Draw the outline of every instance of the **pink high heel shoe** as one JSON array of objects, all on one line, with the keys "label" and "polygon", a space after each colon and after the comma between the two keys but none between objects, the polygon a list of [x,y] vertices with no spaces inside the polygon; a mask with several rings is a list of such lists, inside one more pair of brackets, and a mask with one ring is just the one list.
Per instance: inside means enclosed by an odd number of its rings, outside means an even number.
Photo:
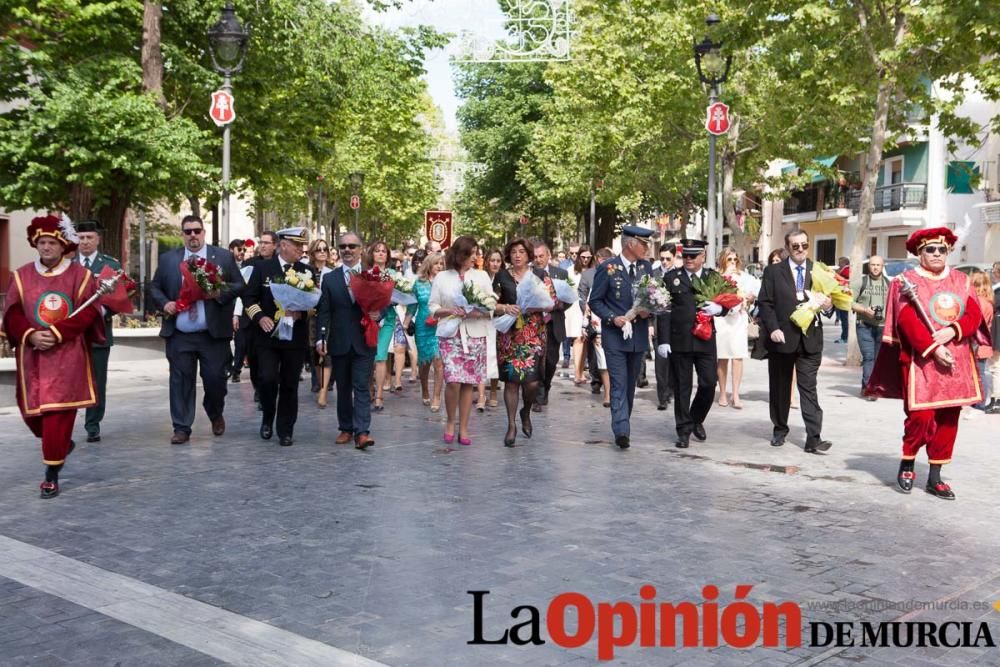
[{"label": "pink high heel shoe", "polygon": [[471,438],[459,438],[459,444],[465,446],[471,446],[472,442]]},{"label": "pink high heel shoe", "polygon": [[449,434],[445,433],[442,437],[443,442],[449,444],[453,443],[455,439],[455,435],[453,434]]}]

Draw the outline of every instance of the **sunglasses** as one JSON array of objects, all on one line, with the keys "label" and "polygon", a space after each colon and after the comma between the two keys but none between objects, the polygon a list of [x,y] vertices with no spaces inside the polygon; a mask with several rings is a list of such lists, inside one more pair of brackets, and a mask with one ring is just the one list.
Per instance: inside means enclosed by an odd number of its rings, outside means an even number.
[{"label": "sunglasses", "polygon": [[198,235],[203,233],[204,229],[200,228],[190,228],[182,230],[185,235]]},{"label": "sunglasses", "polygon": [[325,247],[317,247],[314,252],[317,253],[325,253],[329,252],[329,249]]},{"label": "sunglasses", "polygon": [[586,254],[578,256],[582,259],[587,260],[592,258],[593,256],[589,254]]},{"label": "sunglasses", "polygon": [[727,263],[734,263],[738,261],[736,257],[729,257],[725,259]]},{"label": "sunglasses", "polygon": [[806,250],[810,247],[808,241],[803,243],[793,243],[789,244],[790,250]]},{"label": "sunglasses", "polygon": [[340,250],[354,250],[360,247],[360,244],[347,243],[343,243],[339,245]]},{"label": "sunglasses", "polygon": [[924,253],[930,254],[934,254],[947,255],[949,251],[948,247],[944,245],[928,245],[922,249]]}]

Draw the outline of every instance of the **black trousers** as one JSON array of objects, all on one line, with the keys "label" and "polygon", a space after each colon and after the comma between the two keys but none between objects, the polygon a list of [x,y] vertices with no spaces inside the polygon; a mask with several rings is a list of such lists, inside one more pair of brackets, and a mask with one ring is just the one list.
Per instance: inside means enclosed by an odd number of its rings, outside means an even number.
[{"label": "black trousers", "polygon": [[262,408],[262,424],[269,425],[273,424],[278,437],[292,437],[298,411],[298,386],[300,374],[307,352],[305,348],[272,347],[258,343],[256,347],[258,385]]},{"label": "black trousers", "polygon": [[803,350],[800,343],[800,351],[793,353],[768,352],[770,417],[773,425],[773,436],[784,438],[789,433],[788,420],[792,390],[792,381],[793,369],[796,374],[801,410],[806,428],[807,442],[819,441],[822,428],[823,412],[818,403],[817,386],[817,374],[822,358],[822,352],[808,353]]},{"label": "black trousers", "polygon": [[101,423],[105,415],[106,401],[106,390],[109,360],[111,347],[91,347],[92,366],[98,397],[98,402],[96,406],[85,410],[85,427],[88,435],[99,435],[101,430]]},{"label": "black trousers", "polygon": [[[674,405],[675,425],[678,436],[682,438],[689,437],[695,425],[704,423],[714,400],[717,381],[717,354],[713,353],[691,352],[672,352],[669,356],[669,364],[674,396]],[[697,376],[697,390],[693,401],[691,400],[692,386],[692,370]]]},{"label": "black trousers", "polygon": [[557,340],[551,329],[552,328],[548,328],[546,334],[546,347],[543,384],[546,400],[547,400],[554,376],[557,370],[558,364],[561,359],[561,341]]},{"label": "black trousers", "polygon": [[654,363],[658,404],[664,404],[670,401],[673,395],[673,391],[670,379],[670,370],[669,357],[665,359],[654,353]]},{"label": "black trousers", "polygon": [[204,391],[203,407],[209,419],[213,420],[223,415],[231,353],[228,338],[217,339],[204,332],[186,333],[177,331],[166,340],[166,354],[169,364],[169,395],[170,411],[174,430],[190,434],[195,415],[196,380],[199,369]]},{"label": "black trousers", "polygon": [[234,334],[234,355],[232,367],[232,372],[235,376],[240,374],[248,351],[248,339],[252,337],[250,330],[240,328]]}]

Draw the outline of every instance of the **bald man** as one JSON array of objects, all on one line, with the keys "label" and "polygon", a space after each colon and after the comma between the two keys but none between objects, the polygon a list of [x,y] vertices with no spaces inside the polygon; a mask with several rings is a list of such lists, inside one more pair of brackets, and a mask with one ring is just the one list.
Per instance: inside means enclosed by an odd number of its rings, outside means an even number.
[{"label": "bald man", "polygon": [[[884,259],[877,254],[868,259],[868,273],[857,278],[852,284],[852,290],[856,297],[851,309],[857,314],[857,329],[858,341],[863,360],[862,389],[867,385],[881,344],[885,321],[886,302],[890,282],[884,273]],[[876,396],[867,396],[868,401],[876,401]]]}]

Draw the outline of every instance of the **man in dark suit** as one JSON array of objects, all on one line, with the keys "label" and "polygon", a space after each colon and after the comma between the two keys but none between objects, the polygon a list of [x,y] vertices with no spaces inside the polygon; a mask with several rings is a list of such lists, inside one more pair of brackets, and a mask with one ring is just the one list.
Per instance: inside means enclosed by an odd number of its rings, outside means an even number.
[{"label": "man in dark suit", "polygon": [[[257,263],[271,259],[275,254],[278,242],[277,234],[272,231],[265,231],[260,235],[260,240],[256,247],[256,252],[254,256],[244,262],[243,267],[254,267]],[[247,335],[244,339],[246,356],[251,382],[254,389],[254,399],[258,410],[262,409],[259,398],[255,345],[256,335]],[[243,308],[237,326],[245,330],[250,328],[250,321]],[[233,366],[234,380],[238,380],[241,367],[242,359],[236,359]],[[245,280],[249,280],[249,273],[243,272]]]},{"label": "man in dark suit", "polygon": [[[666,410],[671,400],[673,393],[670,377],[669,364],[669,358],[656,354],[654,363],[657,395],[657,409],[662,411]],[[671,243],[663,245],[659,252],[660,265],[653,270],[653,276],[662,280],[665,274],[673,269],[675,245]],[[659,344],[658,334],[654,331],[654,343]],[[669,339],[662,341],[669,344]]]},{"label": "man in dark suit", "polygon": [[631,337],[625,338],[626,314],[633,305],[633,285],[643,276],[651,273],[652,267],[646,257],[652,231],[636,226],[625,226],[623,230],[621,255],[608,260],[599,265],[594,275],[594,281],[588,302],[591,310],[601,321],[602,346],[605,354],[611,387],[612,428],[616,443],[622,450],[630,447],[630,420],[640,368],[644,362],[649,343],[649,313],[641,313],[631,324]]},{"label": "man in dark suit", "polygon": [[[532,409],[536,412],[541,412],[543,405],[547,405],[553,379],[556,372],[561,355],[561,344],[566,339],[565,310],[566,304],[556,300],[556,304],[551,313],[551,319],[546,328],[546,339],[545,372],[542,390]],[[568,280],[568,272],[556,265],[551,263],[552,258],[550,249],[544,242],[540,241],[534,244],[534,262],[536,267],[546,273],[552,279]]]},{"label": "man in dark suit", "polygon": [[[101,438],[101,423],[105,414],[107,377],[110,353],[113,342],[113,313],[102,305],[103,323],[106,341],[101,343],[95,342],[91,344],[92,367],[97,391],[97,405],[86,410],[85,419],[87,442],[99,442]],[[90,271],[95,276],[99,276],[104,267],[109,266],[116,271],[121,269],[120,261],[99,251],[100,242],[103,229],[97,221],[81,221],[77,226],[79,241],[77,253],[77,261]]]},{"label": "man in dark suit", "polygon": [[[231,353],[230,346],[234,301],[244,289],[244,281],[228,250],[205,244],[205,227],[200,217],[190,214],[182,219],[181,228],[184,235],[184,247],[160,255],[157,269],[149,288],[154,305],[166,314],[159,334],[166,339],[166,353],[170,368],[170,410],[174,431],[171,444],[184,444],[189,440],[195,412],[196,376],[199,364],[204,393],[203,405],[211,422],[213,435],[220,436],[225,433],[224,406]],[[187,311],[179,313],[176,300],[182,285],[181,264],[192,256],[201,257],[218,267],[228,288],[205,295],[205,299],[196,301]]]},{"label": "man in dark suit", "polygon": [[[758,302],[763,336],[767,337],[770,415],[773,425],[772,447],[782,446],[789,431],[787,423],[791,400],[793,371],[797,372],[797,383],[807,435],[804,449],[808,453],[826,452],[833,444],[821,438],[823,412],[818,403],[817,388],[817,372],[821,364],[823,345],[822,322],[817,314],[806,334],[789,318],[799,304],[809,301],[808,291],[812,286],[811,273],[814,264],[808,257],[809,241],[805,231],[795,230],[785,235],[785,244],[788,260],[765,267]],[[828,310],[831,305],[829,297],[823,297],[822,310]]]},{"label": "man in dark suit", "polygon": [[[283,280],[289,268],[298,274],[306,274],[315,280],[315,274],[302,260],[303,244],[307,243],[307,231],[302,227],[278,230],[279,248],[271,258],[256,263],[243,296],[246,315],[252,320],[258,368],[258,380],[262,418],[259,434],[262,439],[270,440],[276,427],[280,446],[294,445],[293,435],[298,411],[298,386],[301,370],[308,353],[308,333],[306,313],[299,311],[283,311],[273,297],[269,286],[272,281]],[[293,320],[291,340],[282,340],[275,330],[283,316]]]},{"label": "man in dark suit", "polygon": [[[362,241],[356,234],[348,233],[342,236],[339,243],[342,266],[323,277],[322,294],[317,310],[316,323],[318,333],[316,347],[320,355],[330,355],[337,392],[337,413],[340,432],[335,440],[336,444],[348,444],[353,437],[357,449],[364,449],[376,443],[370,436],[371,406],[370,381],[374,366],[375,348],[367,345],[361,324],[362,312],[350,290],[351,277],[362,270]],[[376,320],[381,314],[371,313]]]},{"label": "man in dark suit", "polygon": [[[705,267],[707,241],[683,238],[682,243],[683,268],[669,270],[662,278],[671,295],[671,309],[657,318],[657,356],[669,359],[674,399],[675,426],[677,434],[676,447],[687,448],[692,434],[699,442],[708,439],[703,423],[713,404],[717,379],[717,360],[714,321],[714,316],[725,314],[726,310],[716,303],[698,303],[694,295],[693,280],[704,279],[715,271]],[[708,341],[692,335],[699,310],[713,316],[712,334]],[[692,402],[692,370],[696,375],[698,387]]]}]

